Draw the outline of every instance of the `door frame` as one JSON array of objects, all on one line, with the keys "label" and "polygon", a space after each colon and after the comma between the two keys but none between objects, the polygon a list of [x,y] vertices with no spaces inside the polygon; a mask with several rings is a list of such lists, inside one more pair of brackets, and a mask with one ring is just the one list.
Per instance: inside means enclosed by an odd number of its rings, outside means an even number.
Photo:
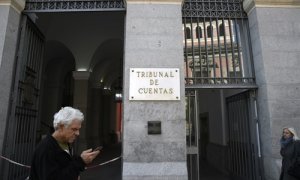
[{"label": "door frame", "polygon": [[[40,106],[39,108],[41,93],[41,77],[43,62],[43,57],[45,41],[44,35],[41,32],[34,24],[27,15],[23,14],[21,18],[20,29],[17,46],[16,57],[12,90],[12,100],[9,106],[9,111],[10,117],[6,129],[4,143],[5,145],[3,149],[4,155],[8,158],[27,165],[31,163],[31,156],[36,143],[36,131],[38,123],[38,119],[40,119]],[[28,170],[11,164],[3,164],[4,179],[26,176]]]}]

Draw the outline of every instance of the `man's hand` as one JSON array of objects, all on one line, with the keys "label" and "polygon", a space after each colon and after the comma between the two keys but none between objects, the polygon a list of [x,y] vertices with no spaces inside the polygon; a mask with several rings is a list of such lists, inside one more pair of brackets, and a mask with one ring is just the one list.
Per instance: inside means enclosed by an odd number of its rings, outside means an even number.
[{"label": "man's hand", "polygon": [[101,151],[92,151],[92,149],[88,149],[86,150],[81,153],[81,157],[85,163],[86,164],[87,164],[91,163],[100,152]]}]

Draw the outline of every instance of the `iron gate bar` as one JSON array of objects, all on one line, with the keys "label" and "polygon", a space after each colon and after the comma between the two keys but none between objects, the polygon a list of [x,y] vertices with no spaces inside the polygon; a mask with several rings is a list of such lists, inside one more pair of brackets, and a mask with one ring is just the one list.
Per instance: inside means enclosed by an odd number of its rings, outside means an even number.
[{"label": "iron gate bar", "polygon": [[205,60],[206,60],[206,64],[207,72],[206,70],[207,76],[208,77],[209,77],[209,73],[208,60],[208,48],[207,43],[208,45],[207,40],[206,36],[207,38],[208,36],[207,35],[208,33],[207,32],[205,17],[203,20],[204,32],[205,46],[205,51],[206,55]]},{"label": "iron gate bar", "polygon": [[[195,59],[194,48],[195,50],[194,45],[194,37],[193,39],[194,36],[193,31],[194,33],[193,28],[193,23],[189,24],[191,25],[191,36],[192,50],[192,57],[193,67],[195,70]],[[195,71],[191,72],[193,73],[193,77],[195,77]],[[195,79],[193,79],[193,83],[195,83]],[[192,22],[192,18],[190,18],[191,23]]]},{"label": "iron gate bar", "polygon": [[[236,77],[236,70],[234,64],[234,60],[235,54],[233,41],[232,28],[231,19],[228,20],[229,26],[229,34],[231,46],[231,53],[232,59],[231,57],[232,68],[234,73],[234,77]],[[228,77],[232,77],[230,75],[230,73]],[[236,80],[235,83],[237,82]]]},{"label": "iron gate bar", "polygon": [[[191,147],[192,145],[192,140],[191,127],[190,129],[192,121],[191,114],[191,98],[195,96],[192,96],[190,92],[189,91],[187,96],[188,100],[188,113],[187,111],[188,117],[188,127],[189,131],[188,138],[187,146]],[[191,154],[189,157],[190,164],[189,162],[190,166],[191,167],[193,167],[193,157]],[[189,174],[191,178],[192,180],[193,178],[193,169],[194,168],[190,168],[190,174]]]},{"label": "iron gate bar", "polygon": [[[194,102],[194,106],[195,110],[194,109],[195,115],[195,119],[194,117],[195,122],[195,126],[196,130],[195,135],[196,136],[195,139],[195,146],[199,148],[200,147],[199,142],[199,136],[200,138],[199,131],[200,133],[199,126],[200,128],[199,123],[201,123],[197,120],[201,117],[199,117],[198,106],[198,99],[197,90],[194,90],[195,96]],[[199,160],[200,158],[199,153],[199,149],[196,156],[197,158],[197,167],[198,167],[197,171],[197,175],[198,179],[200,178],[200,174],[199,170],[200,164]]]},{"label": "iron gate bar", "polygon": [[[257,179],[256,175],[254,162],[255,162],[254,156],[255,155],[251,154],[255,152],[252,149],[252,143],[247,143],[246,145],[245,143],[245,148],[247,148],[248,149],[246,159],[246,174],[251,175],[252,179]],[[251,127],[252,127],[250,123],[250,118],[248,121],[244,122],[244,126],[245,132],[247,136],[245,137],[246,142],[252,142],[251,137]],[[248,100],[246,104],[245,102],[246,110],[247,110],[245,115],[248,117],[252,117],[251,114],[251,112],[249,112],[250,100],[250,91],[249,94],[247,96]],[[252,171],[249,170],[252,169]]]},{"label": "iron gate bar", "polygon": [[[241,166],[239,167],[240,169],[240,173],[241,175],[245,174],[247,178],[248,177],[245,170],[246,170],[246,167],[247,163],[245,163],[245,154],[246,152],[244,148],[245,148],[245,141],[244,132],[245,130],[243,129],[244,125],[244,121],[240,121],[240,123],[238,125],[240,130],[242,130],[243,131],[239,131],[239,138],[240,144],[238,148],[239,148],[240,154],[239,162]],[[237,113],[237,117],[239,120],[244,118],[242,117],[247,117],[244,111],[247,110],[244,104],[245,103],[244,100],[238,100],[236,103],[236,109],[238,109]],[[252,178],[251,180],[253,180]]]},{"label": "iron gate bar", "polygon": [[221,36],[219,28],[219,22],[218,24],[219,19],[217,17],[216,20],[216,25],[217,33],[217,37],[220,37],[216,39],[218,39],[219,57],[220,68],[221,80],[221,84],[225,83],[224,82],[223,75],[223,68],[222,63],[223,65],[221,55],[221,47],[220,40]]},{"label": "iron gate bar", "polygon": [[209,20],[210,24],[211,40],[212,56],[213,60],[212,58],[213,62],[213,82],[216,83],[216,68],[215,64],[216,64],[215,60],[215,56],[214,41],[214,36],[212,23],[212,19],[210,16],[210,22]]},{"label": "iron gate bar", "polygon": [[[236,17],[234,20],[235,24],[234,22],[235,34],[237,43],[238,59],[239,64],[238,62],[239,67],[238,67],[240,72],[244,72],[242,68],[241,57],[241,51],[240,46],[241,48],[240,41],[240,35],[239,31],[240,32],[237,28],[238,25]],[[242,77],[242,74],[241,75]]]},{"label": "iron gate bar", "polygon": [[[200,32],[198,32],[200,30],[198,29],[197,34],[198,34],[198,46],[199,56],[198,54],[200,65],[200,76],[202,77],[203,76],[202,67],[202,61],[201,63],[202,59],[201,61],[202,58],[201,53],[202,55],[201,50],[201,44],[200,39],[202,36],[202,29],[200,29],[201,31],[201,35],[200,37]],[[200,27],[199,24],[199,17],[197,17],[197,28],[201,28]],[[196,83],[198,83],[197,81]],[[201,81],[200,83],[202,83]]]},{"label": "iron gate bar", "polygon": [[[239,148],[240,150],[240,156],[239,160],[241,165],[240,167],[240,171],[241,175],[244,174],[245,174],[246,177],[250,177],[252,176],[248,176],[246,169],[248,163],[247,162],[245,159],[246,157],[247,149],[245,152],[245,137],[246,139],[244,132],[245,132],[244,125],[244,121],[241,121],[239,124],[239,129],[243,129],[243,131],[240,131],[240,141],[241,143]],[[245,111],[247,111],[247,107],[245,107],[245,103],[248,103],[243,101],[245,100],[238,100],[236,104],[237,107],[236,108],[240,107],[237,113],[237,115],[238,119],[242,119],[243,117],[247,117],[248,114],[246,113],[245,115]],[[252,178],[251,180],[253,180]]]},{"label": "iron gate bar", "polygon": [[[190,103],[189,101],[189,114],[190,112],[189,119],[189,146],[192,146],[192,131],[191,124],[193,124],[192,121],[194,118],[192,120],[191,116],[191,99],[192,99],[192,102],[193,100],[194,102],[194,96],[191,96],[190,95],[189,99]],[[190,166],[192,167],[193,165],[193,156],[190,156]],[[194,176],[193,170],[192,168],[191,170],[191,177],[193,180],[193,174]],[[194,110],[194,107],[193,108],[192,106],[193,110]],[[193,106],[194,106],[194,104],[193,102]],[[191,98],[191,97],[193,97],[193,98]]]},{"label": "iron gate bar", "polygon": [[185,88],[186,90],[199,89],[256,89],[259,87],[255,84],[241,84],[237,85],[227,84],[229,85],[224,84],[220,85],[222,84],[216,84],[218,85],[212,84],[197,84],[193,85],[186,85]]},{"label": "iron gate bar", "polygon": [[125,11],[126,9],[126,4],[125,0],[26,0],[25,8],[23,12],[25,13],[44,12],[74,12],[93,11]]},{"label": "iron gate bar", "polygon": [[[186,23],[186,18],[184,18],[184,31],[183,29],[184,33],[184,40],[185,46],[184,44],[185,52],[188,52],[187,51],[187,35],[186,28],[187,30]],[[186,75],[184,76],[188,77],[189,76],[188,73],[189,72],[188,69],[189,65],[188,64],[188,54],[186,53],[184,55],[185,64],[186,68]],[[189,83],[187,80],[185,84],[189,84]]]},{"label": "iron gate bar", "polygon": [[226,36],[227,38],[225,26],[224,16],[222,19],[222,23],[224,27],[224,38],[223,36],[224,41],[225,53],[226,67],[226,71],[227,69],[226,73],[226,77],[229,77],[229,73],[228,60],[228,54],[227,43]]}]

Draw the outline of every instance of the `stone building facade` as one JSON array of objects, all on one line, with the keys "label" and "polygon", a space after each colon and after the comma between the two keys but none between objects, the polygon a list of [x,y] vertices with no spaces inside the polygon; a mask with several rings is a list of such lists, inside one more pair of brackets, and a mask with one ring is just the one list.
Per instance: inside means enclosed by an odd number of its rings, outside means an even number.
[{"label": "stone building facade", "polygon": [[[86,13],[87,9],[81,8],[81,14],[71,13],[66,15],[59,12],[45,12],[25,13],[25,0],[0,0],[0,153],[18,161],[18,151],[9,152],[18,148],[17,143],[12,146],[11,139],[15,142],[23,142],[18,132],[33,133],[34,141],[29,134],[28,139],[23,141],[34,145],[41,135],[46,133],[46,128],[51,125],[51,116],[61,105],[71,105],[80,109],[91,120],[86,120],[78,144],[78,149],[83,149],[89,146],[109,141],[109,134],[112,130],[122,143],[122,176],[124,180],[154,179],[158,180],[173,179],[184,180],[190,179],[189,153],[193,153],[193,148],[187,147],[187,135],[191,130],[187,124],[186,91],[193,90],[199,99],[195,102],[201,108],[199,118],[209,111],[209,142],[205,147],[206,154],[219,156],[220,159],[209,156],[208,161],[226,172],[226,154],[229,136],[227,127],[228,119],[225,99],[246,89],[254,93],[257,124],[254,129],[256,142],[258,165],[262,169],[255,177],[268,180],[275,180],[279,177],[281,162],[279,140],[283,127],[294,126],[300,133],[300,90],[299,70],[300,62],[300,0],[252,0],[236,1],[242,3],[247,16],[250,44],[248,57],[252,59],[255,82],[253,86],[232,86],[228,88],[224,86],[200,86],[188,88],[186,78],[188,73],[192,74],[192,71],[186,72],[184,41],[184,31],[182,10],[183,4],[182,0],[128,0],[124,2],[124,9],[114,14],[109,11]],[[176,88],[180,97],[176,100],[155,100],[151,99],[133,100],[130,96],[130,89],[134,84],[130,80],[130,71],[136,68],[154,69],[159,68],[173,70],[178,68],[179,74],[176,80],[181,83]],[[46,42],[44,47],[25,57],[39,57],[41,64],[37,68],[43,75],[35,80],[29,78],[35,78],[30,69],[22,75],[20,65],[24,56],[22,49],[26,49],[26,43],[22,48],[22,35],[24,15],[37,25],[44,36],[38,36],[35,47],[42,47],[39,42]],[[34,124],[37,128],[31,131],[22,129],[22,124],[17,125],[17,115],[22,114],[18,102],[27,107],[36,107],[37,113],[29,111],[26,116],[37,119]],[[13,171],[4,160],[0,160],[0,177],[8,177],[8,171]],[[160,131],[156,134],[148,133],[151,123],[160,123]],[[122,85],[122,104],[115,104],[114,94],[118,91]],[[20,101],[16,97],[18,89],[26,89]],[[26,151],[28,158],[21,163],[28,163],[32,147]],[[25,76],[22,87],[17,83]],[[196,154],[200,157],[199,151],[200,145],[197,145]]]}]

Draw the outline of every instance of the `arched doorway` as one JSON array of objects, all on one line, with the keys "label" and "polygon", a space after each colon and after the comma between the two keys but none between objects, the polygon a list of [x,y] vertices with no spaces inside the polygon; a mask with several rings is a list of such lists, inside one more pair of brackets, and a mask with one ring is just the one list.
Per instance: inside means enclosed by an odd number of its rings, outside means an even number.
[{"label": "arched doorway", "polygon": [[[34,148],[41,138],[51,130],[54,112],[56,112],[63,106],[73,106],[80,109],[84,112],[86,119],[81,133],[84,146],[81,147],[87,148],[93,145],[88,138],[90,134],[87,128],[93,126],[95,122],[88,119],[89,115],[90,101],[80,102],[82,98],[86,100],[90,97],[90,82],[89,77],[92,77],[92,70],[90,67],[93,57],[97,51],[98,47],[109,39],[119,39],[118,45],[114,43],[108,47],[114,48],[114,53],[118,46],[117,50],[123,52],[118,48],[123,48],[124,14],[124,6],[122,5],[119,10],[116,6],[114,11],[107,11],[102,7],[103,12],[86,12],[87,10],[74,9],[75,12],[56,11],[55,13],[49,13],[49,10],[36,11],[34,12],[25,10],[26,15],[23,16],[30,20],[33,29],[39,29],[44,36],[45,47],[43,56],[36,57],[43,66],[41,66],[41,71],[38,77],[41,78],[41,90],[39,94],[39,103],[35,111],[37,115],[34,117],[36,121],[36,126],[29,126],[34,135],[30,136],[31,140],[26,147],[21,145],[8,147],[5,155],[9,158],[15,159],[12,149],[17,152],[25,148],[28,153],[24,158],[20,156],[17,160],[25,164],[30,164],[30,155]],[[18,178],[29,175],[25,169],[21,171],[11,166],[7,166],[5,172],[7,172],[6,177],[13,177]],[[25,30],[22,38],[35,45],[34,48],[38,48],[37,43],[30,38],[34,37]],[[117,81],[114,75],[110,76],[111,71],[107,71],[107,83],[114,87]],[[74,73],[82,73],[88,74],[87,79],[74,79]],[[79,84],[84,81],[86,85],[86,93],[82,93],[80,88],[78,91]],[[20,131],[16,131],[13,122],[8,132],[12,134],[17,134],[21,133]],[[12,136],[12,142],[18,143],[18,137],[7,134],[7,142]],[[21,51],[26,50],[28,46],[20,46]],[[31,49],[30,56],[34,55],[35,49]],[[122,78],[122,73],[118,73],[117,79]],[[111,103],[110,98],[104,102]],[[80,95],[73,93],[79,91]],[[117,59],[122,63],[122,58]],[[118,173],[115,174],[122,174],[120,169]],[[110,109],[110,106],[102,106]],[[22,134],[26,134],[27,132],[22,131]],[[114,64],[112,60],[108,62]],[[83,111],[80,107],[84,107]]]},{"label": "arched doorway", "polygon": [[[57,94],[49,94],[49,89],[45,87],[43,97],[57,103],[51,107],[56,110],[50,113],[47,105],[42,107],[43,112],[47,110],[47,118],[52,122],[53,113],[58,111],[61,106],[69,105],[80,109],[85,115],[85,120],[82,127],[80,137],[76,147],[78,153],[87,148],[93,148],[100,145],[104,147],[100,156],[94,161],[94,165],[121,155],[120,136],[120,129],[121,118],[120,113],[121,102],[115,101],[115,94],[121,90],[122,84],[123,36],[123,25],[124,13],[116,12],[89,12],[87,13],[78,12],[74,13],[45,13],[37,14],[36,24],[45,34],[46,39],[50,42],[62,42],[60,43],[50,43],[46,48],[45,60],[52,58],[48,63],[44,73],[50,77],[49,82],[53,81],[62,86],[55,89]],[[121,173],[120,160],[112,166],[97,168],[90,171],[88,170],[81,175],[81,179],[98,178],[112,177],[109,173],[114,172],[115,178],[120,178]],[[70,57],[74,61],[68,60],[65,62],[60,59],[65,56]],[[42,100],[45,105],[47,101]],[[55,59],[50,57],[55,55]],[[65,47],[61,46],[63,43]],[[62,72],[59,73],[60,68]],[[51,123],[47,125],[51,126]]]},{"label": "arched doorway", "polygon": [[48,41],[45,46],[44,72],[42,75],[42,92],[41,111],[40,136],[44,135],[49,132],[54,130],[52,128],[53,117],[54,113],[59,109],[64,106],[72,106],[73,100],[73,83],[72,73],[75,69],[75,59],[71,51],[63,44],[57,41]]}]

